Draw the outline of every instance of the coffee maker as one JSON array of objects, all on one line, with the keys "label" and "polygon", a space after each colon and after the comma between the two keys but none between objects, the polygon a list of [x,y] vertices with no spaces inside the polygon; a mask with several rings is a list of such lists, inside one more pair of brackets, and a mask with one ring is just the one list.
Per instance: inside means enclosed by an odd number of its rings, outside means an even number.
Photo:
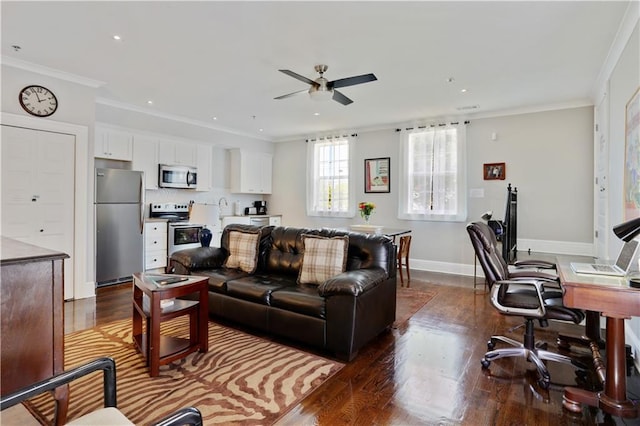
[{"label": "coffee maker", "polygon": [[267,213],[267,202],[265,201],[259,200],[261,201],[254,201],[254,204],[253,204],[256,209],[256,214],[259,215],[266,215]]}]

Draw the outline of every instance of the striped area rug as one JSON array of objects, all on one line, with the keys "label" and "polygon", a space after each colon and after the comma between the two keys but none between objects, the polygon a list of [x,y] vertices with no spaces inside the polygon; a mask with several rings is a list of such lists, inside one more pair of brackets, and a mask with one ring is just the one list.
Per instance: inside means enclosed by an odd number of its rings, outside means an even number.
[{"label": "striped area rug", "polygon": [[[295,404],[345,365],[210,322],[209,327],[209,350],[206,354],[194,353],[179,361],[160,367],[160,376],[150,378],[143,357],[135,351],[132,341],[131,320],[120,320],[104,326],[65,335],[65,366],[69,368],[102,356],[112,356],[116,361],[118,408],[137,425],[148,424],[175,410],[187,406],[195,406],[202,412],[205,424],[219,424],[240,423],[244,425],[258,425],[271,424]],[[102,374],[98,373],[72,383],[68,418],[73,419],[102,405]],[[188,337],[187,317],[182,317],[162,324],[162,334],[183,337]],[[33,399],[33,404],[48,418],[53,417],[53,409],[48,398]]]}]

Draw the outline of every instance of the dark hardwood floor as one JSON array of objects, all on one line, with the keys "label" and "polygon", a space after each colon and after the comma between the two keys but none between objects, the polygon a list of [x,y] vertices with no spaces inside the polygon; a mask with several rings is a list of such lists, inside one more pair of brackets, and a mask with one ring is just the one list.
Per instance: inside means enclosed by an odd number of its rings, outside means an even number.
[{"label": "dark hardwood floor", "polygon": [[[312,424],[335,425],[581,425],[639,425],[640,420],[606,416],[599,410],[585,407],[581,415],[572,414],[562,409],[562,385],[576,385],[577,379],[571,367],[548,362],[553,384],[549,390],[542,390],[536,383],[535,369],[522,359],[511,358],[495,360],[487,371],[481,368],[480,360],[487,349],[487,340],[493,334],[505,335],[521,341],[523,331],[521,318],[503,316],[492,307],[481,283],[473,290],[473,278],[416,271],[412,271],[410,287],[435,293],[435,297],[408,321],[397,328],[384,333],[376,340],[365,347],[355,359],[280,419],[277,424],[288,425]],[[65,303],[65,332],[70,332],[103,324],[131,316],[131,285],[121,285],[116,287],[100,289],[96,298]],[[558,332],[580,334],[580,326],[552,322],[548,328],[536,328],[536,338],[548,341],[550,350],[556,350],[555,337]],[[630,399],[637,400],[640,394],[640,380],[634,370],[634,375],[628,378],[628,391]],[[571,353],[590,365],[590,351],[576,349]],[[211,342],[209,350],[215,350],[215,342]]]}]

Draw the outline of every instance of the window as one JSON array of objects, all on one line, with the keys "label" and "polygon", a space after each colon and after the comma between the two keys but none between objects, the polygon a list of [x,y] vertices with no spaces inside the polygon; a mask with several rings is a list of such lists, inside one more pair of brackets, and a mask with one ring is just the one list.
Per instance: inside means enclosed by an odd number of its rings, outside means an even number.
[{"label": "window", "polygon": [[307,161],[309,173],[307,175],[307,215],[314,216],[351,217],[355,214],[354,208],[355,202],[353,197],[354,191],[351,176],[352,169],[351,160],[353,156],[354,142],[351,137],[341,137],[339,138],[327,138],[308,142],[307,151]]},{"label": "window", "polygon": [[400,144],[402,165],[399,210],[399,218],[404,219],[444,221],[466,221],[466,175],[465,152],[465,125],[455,126],[451,125],[407,130],[402,131]]}]

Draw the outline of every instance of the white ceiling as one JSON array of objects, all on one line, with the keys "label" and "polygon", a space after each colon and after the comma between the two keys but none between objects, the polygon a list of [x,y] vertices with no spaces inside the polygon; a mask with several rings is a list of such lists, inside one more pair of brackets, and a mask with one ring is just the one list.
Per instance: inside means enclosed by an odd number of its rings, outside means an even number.
[{"label": "white ceiling", "polygon": [[[2,54],[4,59],[25,61],[106,83],[98,89],[99,102],[140,108],[270,140],[282,140],[313,135],[330,130],[360,130],[444,118],[563,105],[592,104],[591,93],[629,2],[602,1],[502,2],[285,2],[168,2],[18,2],[2,1]],[[328,64],[327,80],[374,72],[379,81],[340,89],[355,102],[347,107],[333,101],[314,102],[304,93],[288,99],[273,100],[277,96],[304,89],[309,86],[278,71],[286,68],[315,80],[314,64]],[[457,109],[478,104],[479,108],[470,112]],[[112,40],[115,33],[122,37],[121,41]],[[22,46],[16,53],[11,45]]]}]

